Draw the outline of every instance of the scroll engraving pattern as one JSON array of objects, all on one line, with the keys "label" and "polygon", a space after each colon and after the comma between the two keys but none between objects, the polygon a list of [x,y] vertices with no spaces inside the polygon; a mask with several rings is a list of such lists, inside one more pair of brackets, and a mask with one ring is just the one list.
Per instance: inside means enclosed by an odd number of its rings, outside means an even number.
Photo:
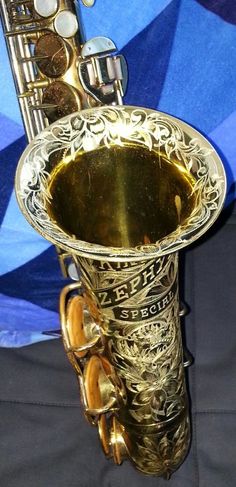
[{"label": "scroll engraving pattern", "polygon": [[149,436],[144,437],[142,443],[138,446],[139,466],[140,470],[148,473],[152,475],[165,475],[167,471],[169,474],[176,470],[183,460],[188,451],[189,445],[190,426],[188,417],[185,417],[183,421],[171,432],[162,434],[157,438],[152,438]]},{"label": "scroll engraving pattern", "polygon": [[201,139],[193,138],[185,132],[180,121],[178,125],[172,118],[154,111],[139,108],[119,107],[102,107],[95,110],[86,110],[61,120],[52,125],[48,130],[44,130],[34,141],[24,159],[23,167],[18,169],[17,182],[17,193],[23,211],[42,234],[59,245],[69,246],[71,250],[84,251],[92,254],[96,247],[98,255],[107,255],[108,251],[105,247],[74,240],[54,223],[49,217],[46,208],[46,203],[52,198],[48,189],[48,182],[50,178],[50,156],[60,150],[64,157],[74,158],[79,151],[90,151],[97,148],[101,145],[117,144],[121,146],[128,142],[143,145],[158,152],[162,152],[169,158],[173,158],[192,174],[196,180],[193,190],[196,196],[196,205],[187,223],[178,226],[176,230],[161,240],[153,244],[139,246],[132,249],[110,249],[110,255],[114,252],[131,257],[143,252],[147,254],[154,251],[164,252],[176,250],[187,241],[192,239],[199,230],[212,216],[217,210],[224,191],[224,175],[220,174],[216,162],[211,154],[213,150],[210,145],[204,146]]},{"label": "scroll engraving pattern", "polygon": [[[85,286],[92,290],[102,313],[105,324],[105,332],[107,336],[113,364],[118,372],[119,376],[123,379],[130,394],[130,416],[137,422],[146,422],[150,424],[154,421],[163,421],[176,415],[183,406],[185,399],[185,392],[182,359],[182,347],[178,313],[177,266],[177,254],[170,255],[149,263],[148,268],[146,263],[139,264],[137,278],[137,266],[129,267],[129,273],[126,269],[118,270],[102,270],[101,263],[83,258],[78,259],[82,274],[86,279]],[[154,273],[155,265],[159,272]]]},{"label": "scroll engraving pattern", "polygon": [[[125,411],[125,421],[131,424],[147,425],[152,426],[176,418],[177,422],[173,425],[172,429],[157,433],[154,426],[155,435],[137,434],[136,445],[137,450],[135,462],[141,470],[154,474],[163,474],[167,471],[175,470],[187,452],[189,440],[189,422],[187,416],[185,382],[183,367],[181,334],[179,329],[177,272],[178,266],[178,254],[171,254],[155,261],[144,262],[123,264],[94,261],[84,258],[77,258],[85,287],[94,297],[96,303],[101,309],[111,360],[119,376],[126,386],[128,401]],[[139,308],[144,310],[144,315],[140,321],[135,320]],[[182,419],[178,419],[180,412],[184,412]],[[129,319],[122,319],[122,314]],[[154,275],[153,269],[158,269]],[[122,410],[120,419],[122,423]],[[101,297],[104,301],[101,305]]]}]

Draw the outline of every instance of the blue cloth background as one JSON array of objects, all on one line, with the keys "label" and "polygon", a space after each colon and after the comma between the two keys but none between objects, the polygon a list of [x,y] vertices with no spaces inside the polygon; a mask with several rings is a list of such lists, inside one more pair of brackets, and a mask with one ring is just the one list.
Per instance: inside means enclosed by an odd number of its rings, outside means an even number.
[{"label": "blue cloth background", "polygon": [[[235,200],[236,161],[236,75],[236,0],[140,0],[123,1],[97,0],[94,9],[81,8],[87,38],[98,35],[104,35],[112,38],[126,58],[129,66],[129,84],[125,102],[129,104],[142,105],[162,110],[181,118],[193,125],[206,135],[218,149],[224,162],[228,178],[228,193],[226,205]],[[34,232],[19,212],[13,189],[16,164],[26,144],[2,30],[0,36],[1,67],[0,72],[0,239],[0,345],[16,347],[53,337],[52,331],[59,329],[58,308],[58,295],[63,284],[54,248]]]}]

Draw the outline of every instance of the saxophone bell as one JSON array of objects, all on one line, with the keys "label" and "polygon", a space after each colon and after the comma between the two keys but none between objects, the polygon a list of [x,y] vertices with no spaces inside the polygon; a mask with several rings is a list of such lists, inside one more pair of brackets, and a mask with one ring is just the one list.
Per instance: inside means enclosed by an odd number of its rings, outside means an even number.
[{"label": "saxophone bell", "polygon": [[78,377],[86,419],[97,427],[104,453],[119,465],[126,457],[142,472],[167,478],[177,469],[187,455],[190,439],[188,401],[185,382],[184,367],[189,360],[183,358],[180,318],[186,311],[179,305],[178,286],[178,251],[195,241],[214,223],[223,205],[226,189],[226,181],[223,166],[213,147],[193,128],[172,116],[145,108],[123,106],[91,108],[71,115],[53,124],[30,144],[22,156],[16,173],[16,193],[21,210],[34,228],[46,238],[71,255],[81,281],[62,290],[60,304],[63,338],[68,357]]}]

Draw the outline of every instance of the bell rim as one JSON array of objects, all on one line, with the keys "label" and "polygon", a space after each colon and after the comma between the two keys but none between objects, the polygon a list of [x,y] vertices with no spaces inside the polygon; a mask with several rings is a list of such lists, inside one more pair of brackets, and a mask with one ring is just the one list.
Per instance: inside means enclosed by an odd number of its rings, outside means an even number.
[{"label": "bell rim", "polygon": [[[66,251],[84,257],[91,258],[95,260],[107,260],[115,262],[129,261],[130,262],[143,261],[154,258],[158,258],[170,253],[178,251],[194,242],[207,232],[217,219],[223,207],[226,195],[227,187],[227,182],[225,170],[221,159],[212,144],[196,129],[189,124],[178,118],[161,111],[137,106],[124,105],[112,107],[106,106],[85,109],[81,111],[73,113],[51,124],[33,139],[24,151],[19,161],[15,177],[15,188],[18,204],[22,212],[26,219],[35,230],[47,240]],[[107,111],[119,112],[133,113],[139,111],[147,115],[154,115],[158,118],[167,120],[179,127],[182,132],[192,140],[196,140],[201,142],[200,148],[207,149],[213,159],[217,171],[217,175],[221,181],[221,191],[219,195],[217,206],[212,212],[209,218],[198,227],[194,235],[181,232],[181,240],[177,238],[171,245],[165,244],[172,236],[175,232],[171,233],[156,243],[127,248],[123,247],[111,247],[84,241],[85,240],[74,239],[54,222],[50,219],[51,225],[58,236],[52,235],[52,232],[46,230],[37,223],[32,213],[27,211],[22,194],[22,171],[28,156],[33,147],[38,141],[42,141],[41,150],[41,155],[44,148],[43,138],[44,134],[50,134],[57,127],[62,127],[64,123],[69,123],[74,119],[80,119],[87,116],[102,113]],[[63,234],[63,241],[61,238]]]}]

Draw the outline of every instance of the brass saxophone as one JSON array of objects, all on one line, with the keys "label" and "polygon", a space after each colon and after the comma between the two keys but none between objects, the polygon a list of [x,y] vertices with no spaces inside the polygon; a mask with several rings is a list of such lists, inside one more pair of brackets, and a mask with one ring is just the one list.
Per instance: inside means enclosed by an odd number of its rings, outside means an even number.
[{"label": "brass saxophone", "polygon": [[[27,137],[29,142],[47,126],[54,121],[73,112],[100,104],[121,104],[127,81],[126,65],[123,57],[111,55],[116,51],[116,47],[112,40],[105,37],[97,37],[85,42],[79,15],[79,4],[72,0],[0,0],[1,17],[18,98]],[[93,6],[95,0],[81,0],[85,6]]]},{"label": "brass saxophone", "polygon": [[[26,135],[29,143],[38,134],[51,123],[64,116],[82,109],[107,104],[122,104],[122,100],[127,84],[127,67],[124,57],[116,54],[117,48],[111,39],[101,36],[85,41],[80,15],[80,8],[79,3],[73,0],[0,0],[0,13],[12,70],[18,100]],[[77,277],[75,268],[71,260],[71,256],[57,247],[58,256],[62,272],[65,277]],[[86,7],[92,7],[96,0],[81,0]]]},{"label": "brass saxophone", "polygon": [[[119,60],[119,68],[115,68],[116,61],[105,61],[107,67],[112,63],[114,74],[108,88],[91,73],[92,57],[80,56],[77,68],[85,91],[91,98],[96,91],[97,104],[103,104],[97,93],[115,97],[104,106],[86,108],[56,121],[39,133],[29,145],[20,159],[16,175],[16,192],[21,211],[36,230],[72,258],[77,280],[63,289],[60,298],[60,310],[63,340],[67,355],[78,377],[85,416],[91,424],[97,426],[102,447],[106,455],[119,464],[128,457],[140,472],[169,478],[183,461],[188,451],[190,439],[190,426],[180,325],[180,309],[178,291],[178,251],[200,237],[214,223],[223,205],[226,189],[226,179],[222,163],[212,146],[199,132],[180,120],[155,110],[120,105],[125,83],[121,74],[124,61]],[[105,65],[103,59],[98,65]]]}]

